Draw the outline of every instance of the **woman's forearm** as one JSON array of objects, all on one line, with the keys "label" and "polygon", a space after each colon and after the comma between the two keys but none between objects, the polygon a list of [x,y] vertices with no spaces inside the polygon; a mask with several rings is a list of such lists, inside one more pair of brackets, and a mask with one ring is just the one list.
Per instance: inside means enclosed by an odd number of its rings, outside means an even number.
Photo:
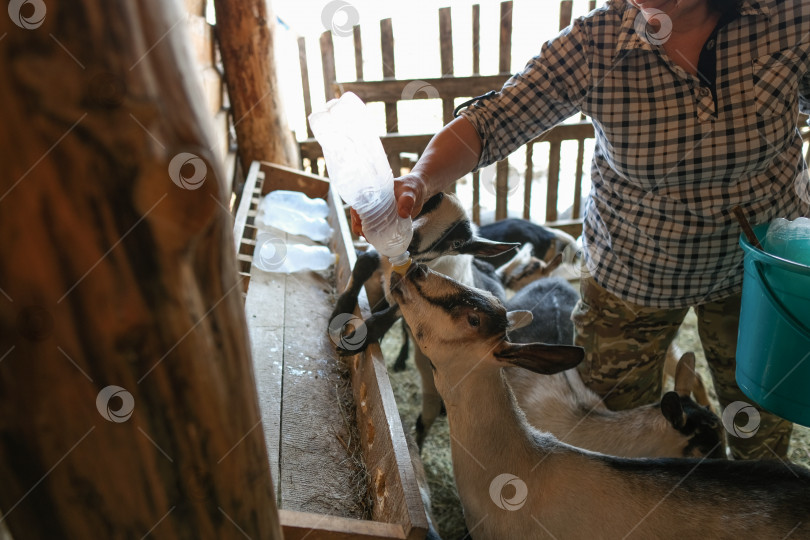
[{"label": "woman's forearm", "polygon": [[432,195],[444,190],[454,182],[475,168],[479,161],[482,149],[482,143],[476,130],[470,122],[463,117],[458,117],[444,127],[431,139],[424,152],[412,170],[412,174],[419,176],[423,181],[427,190],[425,199]]}]

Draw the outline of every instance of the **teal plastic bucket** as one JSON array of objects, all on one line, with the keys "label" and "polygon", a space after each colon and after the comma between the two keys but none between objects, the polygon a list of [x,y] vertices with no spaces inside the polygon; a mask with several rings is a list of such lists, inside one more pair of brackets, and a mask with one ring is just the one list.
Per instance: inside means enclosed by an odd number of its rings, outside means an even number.
[{"label": "teal plastic bucket", "polygon": [[[762,407],[786,419],[810,427],[810,266],[796,263],[771,255],[753,247],[745,237],[741,235],[740,243],[745,253],[742,299],[736,357],[736,379],[743,392]],[[766,233],[768,224],[755,227],[755,232],[761,243]]]}]

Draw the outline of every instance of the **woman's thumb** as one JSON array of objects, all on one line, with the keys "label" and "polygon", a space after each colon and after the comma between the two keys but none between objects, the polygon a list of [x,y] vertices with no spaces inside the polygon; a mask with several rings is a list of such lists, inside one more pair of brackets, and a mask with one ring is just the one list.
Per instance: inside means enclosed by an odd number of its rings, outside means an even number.
[{"label": "woman's thumb", "polygon": [[415,196],[413,192],[409,191],[405,191],[405,192],[401,194],[398,200],[398,213],[400,217],[405,218],[410,217],[412,213],[415,202]]}]

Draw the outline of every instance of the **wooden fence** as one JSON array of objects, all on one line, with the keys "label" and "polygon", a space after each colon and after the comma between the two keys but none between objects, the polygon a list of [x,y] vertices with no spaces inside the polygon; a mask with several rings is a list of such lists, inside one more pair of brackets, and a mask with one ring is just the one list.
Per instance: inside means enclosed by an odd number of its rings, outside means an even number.
[{"label": "wooden fence", "polygon": [[[385,104],[386,132],[382,142],[396,176],[413,166],[414,161],[403,154],[420,156],[434,134],[405,135],[397,133],[398,120],[397,103],[407,99],[441,99],[443,124],[452,121],[455,100],[483,94],[491,90],[498,90],[511,75],[512,27],[512,0],[500,3],[499,38],[499,75],[481,75],[479,69],[480,5],[472,5],[472,43],[473,75],[462,77],[454,76],[454,54],[452,38],[452,13],[449,7],[439,8],[439,49],[442,78],[396,79],[392,19],[380,20],[381,49],[383,80],[368,81],[364,79],[362,33],[360,26],[355,26],[353,32],[356,80],[338,82],[336,76],[332,32],[325,32],[319,37],[325,96],[336,97],[347,91],[353,92],[366,102],[381,102]],[[526,167],[523,198],[523,217],[561,228],[577,236],[581,230],[581,181],[584,163],[584,141],[594,136],[592,124],[582,117],[579,122],[559,125],[526,144]],[[564,221],[558,219],[557,206],[560,183],[560,161],[562,142],[577,141],[578,149],[575,177],[564,181],[574,183],[574,201],[571,218]],[[531,216],[535,144],[549,142],[549,161],[545,216]],[[495,219],[507,218],[508,176],[508,161],[504,160],[496,165],[494,187],[496,203]],[[312,112],[305,38],[298,40],[305,112],[307,116]],[[302,162],[316,163],[323,153],[308,128],[308,139],[300,143]],[[472,175],[472,217],[475,222],[480,223],[481,172]],[[572,0],[563,0],[560,4],[560,29],[566,27],[572,19]],[[430,89],[430,91],[410,92],[415,88]],[[591,0],[591,10],[596,6]]]}]

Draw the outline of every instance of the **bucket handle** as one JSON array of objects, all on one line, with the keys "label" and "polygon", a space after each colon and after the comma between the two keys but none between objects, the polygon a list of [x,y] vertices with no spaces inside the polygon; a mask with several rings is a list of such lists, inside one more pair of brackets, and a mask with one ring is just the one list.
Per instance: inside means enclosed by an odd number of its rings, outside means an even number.
[{"label": "bucket handle", "polygon": [[778,308],[779,313],[793,328],[797,332],[810,338],[810,329],[789,311],[782,301],[778,298],[765,278],[763,267],[763,262],[754,260],[754,264],[759,280],[766,295],[769,301]]}]

